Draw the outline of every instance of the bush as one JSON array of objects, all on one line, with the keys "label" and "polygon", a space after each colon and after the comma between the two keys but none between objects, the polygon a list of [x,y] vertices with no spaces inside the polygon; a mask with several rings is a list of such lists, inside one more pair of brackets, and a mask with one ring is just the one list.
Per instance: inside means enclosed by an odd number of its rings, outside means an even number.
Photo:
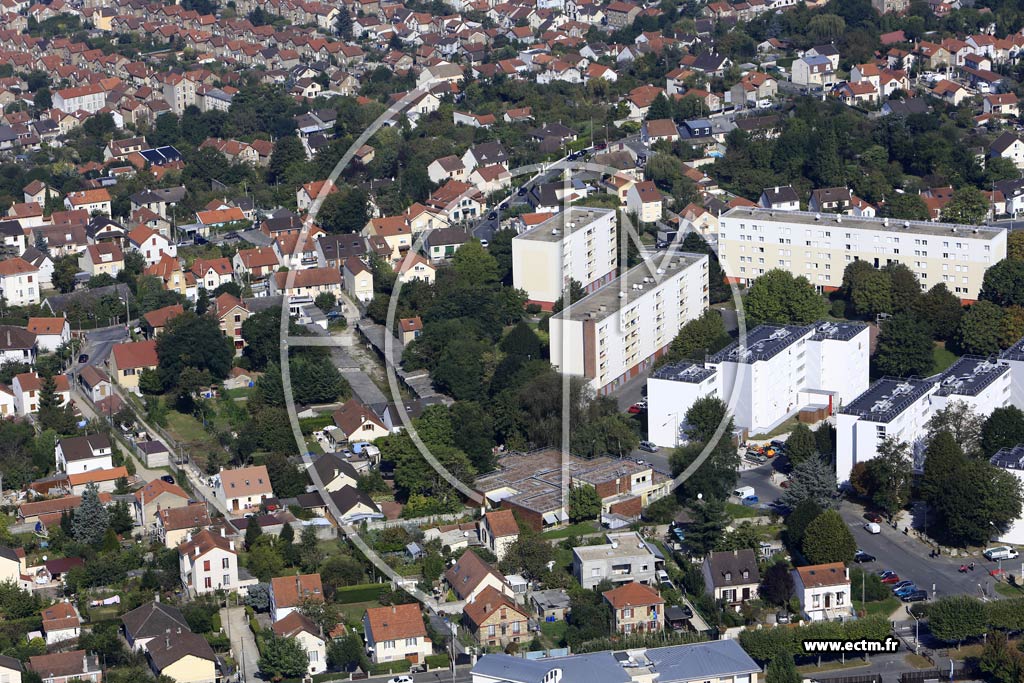
[{"label": "bush", "polygon": [[370,675],[386,675],[390,673],[395,673],[408,672],[412,663],[408,660],[400,660],[378,664],[371,664],[369,671]]},{"label": "bush", "polygon": [[830,316],[838,318],[844,318],[846,313],[846,301],[842,299],[836,299],[832,301],[830,308]]},{"label": "bush", "polygon": [[450,659],[448,654],[442,653],[443,654],[430,655],[425,658],[425,662],[429,668],[448,668],[450,665]]}]

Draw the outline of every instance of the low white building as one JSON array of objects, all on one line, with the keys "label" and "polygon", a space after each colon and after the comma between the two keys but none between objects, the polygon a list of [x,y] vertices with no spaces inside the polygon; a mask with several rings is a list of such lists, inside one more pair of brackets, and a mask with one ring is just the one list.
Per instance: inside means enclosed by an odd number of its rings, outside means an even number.
[{"label": "low white building", "polygon": [[675,447],[685,438],[684,415],[696,400],[711,396],[718,397],[731,407],[735,425],[752,433],[767,432],[802,410],[816,410],[822,415],[830,414],[867,388],[869,380],[869,335],[867,326],[862,324],[826,322],[807,326],[762,325],[750,330],[744,340],[735,342],[701,363],[683,362],[662,367],[648,378],[648,438],[661,447]]},{"label": "low white building", "polygon": [[877,381],[853,401],[839,412],[836,419],[837,441],[836,469],[837,481],[842,484],[848,482],[851,469],[858,463],[873,459],[877,454],[878,445],[887,438],[891,437],[910,444],[916,460],[923,451],[923,439],[926,434],[926,424],[934,413],[933,400],[938,384],[933,381],[913,378],[906,379],[884,378]]},{"label": "low white building", "polygon": [[376,664],[392,661],[406,660],[416,664],[423,663],[432,652],[432,642],[427,636],[418,602],[367,609],[363,617],[363,622],[366,645],[372,662]]},{"label": "low white building", "polygon": [[932,400],[934,410],[940,410],[955,402],[964,403],[974,412],[983,417],[991,414],[994,409],[1010,405],[1011,391],[1011,372],[1010,365],[995,358],[988,358],[973,356],[964,356],[943,372],[938,381],[938,387]]},{"label": "low white building", "polygon": [[[1005,470],[1017,478],[1024,486],[1024,445],[1019,444],[1011,448],[1003,448],[990,458],[990,463]],[[1008,529],[1000,531],[996,539],[999,543],[1004,543],[1018,545],[1024,544],[1024,515],[1013,522]]]},{"label": "low white building", "polygon": [[55,449],[56,470],[70,474],[112,469],[112,447],[109,437],[101,432],[90,435],[58,439]]},{"label": "low white building", "polygon": [[796,593],[805,616],[812,621],[844,621],[855,616],[852,604],[849,571],[842,562],[805,566],[792,570]]}]

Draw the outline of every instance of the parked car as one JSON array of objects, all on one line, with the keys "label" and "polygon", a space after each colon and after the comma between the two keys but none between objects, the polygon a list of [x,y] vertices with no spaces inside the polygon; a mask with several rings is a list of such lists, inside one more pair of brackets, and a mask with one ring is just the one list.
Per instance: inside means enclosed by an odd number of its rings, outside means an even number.
[{"label": "parked car", "polygon": [[387,683],[413,683],[413,679],[412,676],[406,675],[401,675],[390,678]]},{"label": "parked car", "polygon": [[769,445],[779,451],[785,450],[786,446],[786,442],[779,440],[772,440]]},{"label": "parked car", "polygon": [[779,611],[776,616],[776,622],[779,624],[790,624],[790,613],[783,611]]},{"label": "parked car", "polygon": [[871,534],[880,534],[881,527],[878,523],[870,522],[866,522],[864,525],[865,530],[866,530]]},{"label": "parked car", "polygon": [[768,458],[764,455],[758,451],[753,449],[748,449],[745,456],[748,460],[761,464],[767,462]]},{"label": "parked car", "polygon": [[628,414],[639,414],[643,412],[646,406],[645,406],[638,402],[630,406],[627,410]]},{"label": "parked car", "polygon": [[882,583],[887,584],[895,584],[899,582],[900,578],[898,574],[891,570],[883,570],[877,573]]},{"label": "parked car", "polygon": [[169,484],[175,484],[175,480],[173,476],[169,475],[164,475],[160,477],[161,480]]},{"label": "parked car", "polygon": [[89,355],[84,353],[79,355],[78,360],[78,364],[82,364],[86,363],[89,359]]},{"label": "parked car", "polygon": [[869,522],[878,524],[882,522],[882,517],[878,513],[872,512],[866,512],[863,517]]},{"label": "parked car", "polygon": [[1018,557],[1019,555],[1018,551],[1014,548],[1007,546],[1000,546],[985,550],[983,554],[985,558],[991,561],[1014,559]]},{"label": "parked car", "polygon": [[913,581],[907,580],[903,580],[892,586],[893,593],[901,589],[905,588],[909,586],[914,586]]},{"label": "parked car", "polygon": [[741,503],[745,506],[754,506],[758,504],[759,500],[758,496],[754,495],[750,495],[742,499]]},{"label": "parked car", "polygon": [[655,453],[659,450],[656,444],[650,441],[641,441],[639,445],[639,449],[646,452]]},{"label": "parked car", "polygon": [[916,590],[907,594],[900,596],[901,600],[905,602],[918,602],[927,600],[928,596],[927,591],[923,590]]},{"label": "parked car", "polygon": [[858,549],[855,554],[854,558],[854,562],[859,563],[865,563],[872,562],[876,561],[876,557],[862,550]]},{"label": "parked car", "polygon": [[913,584],[905,587],[894,591],[894,596],[901,598],[905,596],[918,590],[918,588]]}]

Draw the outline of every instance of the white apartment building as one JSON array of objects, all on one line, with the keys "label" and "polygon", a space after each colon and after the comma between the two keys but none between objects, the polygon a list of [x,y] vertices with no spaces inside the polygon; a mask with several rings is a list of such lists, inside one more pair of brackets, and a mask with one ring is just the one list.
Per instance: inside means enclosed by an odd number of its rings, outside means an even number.
[{"label": "white apartment building", "polygon": [[1011,372],[1010,365],[995,358],[988,358],[973,356],[964,356],[943,372],[938,381],[938,387],[932,399],[933,409],[940,410],[957,401],[966,404],[971,410],[982,416],[988,416],[997,408],[1009,405],[1011,396]]},{"label": "white apartment building", "polygon": [[512,239],[512,262],[514,287],[527,291],[528,301],[549,310],[554,302],[561,297],[571,280],[579,282],[587,292],[592,292],[614,279],[618,264],[617,213],[614,209],[579,207],[571,207],[561,212]]},{"label": "white apartment building", "polygon": [[1011,404],[1019,407],[1024,406],[1024,339],[1021,339],[1012,346],[1002,352],[1001,358],[1010,368],[1010,383],[1011,389],[1010,400]]},{"label": "white apartment building", "polygon": [[676,253],[660,262],[656,269],[653,261],[641,263],[604,287],[569,306],[550,318],[551,363],[560,371],[586,378],[595,391],[605,394],[646,369],[652,361],[663,353],[685,323],[700,316],[708,307],[708,256],[703,254]]},{"label": "white apartment building", "polygon": [[106,106],[106,93],[102,86],[95,84],[57,90],[53,95],[52,99],[53,107],[67,113],[83,110],[91,114],[95,114]]},{"label": "white apartment building", "polygon": [[[991,464],[1004,469],[1014,476],[1024,484],[1024,445],[1017,445],[1011,448],[1003,448],[990,458]],[[1024,544],[1024,515],[1013,522],[1008,529],[1000,531],[996,540],[1000,543],[1006,543],[1018,545]]]},{"label": "white apartment building", "polygon": [[737,207],[722,215],[719,221],[719,257],[728,281],[745,285],[771,269],[783,269],[797,276],[804,276],[820,290],[829,291],[839,288],[846,265],[856,260],[864,260],[879,268],[892,263],[902,263],[915,272],[924,290],[942,282],[963,301],[975,301],[979,296],[985,269],[1006,257],[1006,229],[992,227],[821,214],[799,211],[778,211],[757,207]]},{"label": "white apartment building", "polygon": [[0,262],[0,294],[6,301],[8,305],[22,306],[40,303],[39,269],[18,256]]},{"label": "white apartment building", "polygon": [[685,414],[696,400],[716,395],[731,407],[735,425],[752,433],[765,433],[803,409],[818,409],[828,414],[853,399],[869,386],[869,334],[867,326],[862,324],[825,322],[808,326],[761,325],[749,331],[742,344],[738,341],[709,357],[704,364],[684,362],[659,368],[648,380],[648,439],[662,447],[674,447],[685,439]]},{"label": "white apartment building", "polygon": [[884,378],[877,381],[867,390],[839,412],[836,419],[837,439],[836,473],[839,484],[848,482],[851,469],[858,463],[876,458],[878,445],[886,438],[891,437],[910,444],[916,462],[923,450],[923,438],[926,433],[925,426],[933,413],[933,400],[938,384],[933,381],[913,378],[906,379]]}]

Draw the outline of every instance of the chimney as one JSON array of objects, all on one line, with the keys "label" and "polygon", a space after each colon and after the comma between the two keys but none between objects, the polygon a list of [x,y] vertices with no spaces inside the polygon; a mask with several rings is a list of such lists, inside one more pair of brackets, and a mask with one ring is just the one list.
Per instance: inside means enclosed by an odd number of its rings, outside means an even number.
[{"label": "chimney", "polygon": [[165,645],[169,650],[170,644],[170,640],[169,636],[170,634],[170,629],[166,629],[165,632]]},{"label": "chimney", "polygon": [[83,670],[82,668],[83,673],[87,673],[89,671],[88,660],[88,656],[85,654],[83,654]]},{"label": "chimney", "polygon": [[226,537],[225,529],[222,525],[220,528],[220,534],[222,538],[225,537]]},{"label": "chimney", "polygon": [[229,543],[229,548],[233,553],[235,550],[235,542],[234,540],[230,540]]}]

